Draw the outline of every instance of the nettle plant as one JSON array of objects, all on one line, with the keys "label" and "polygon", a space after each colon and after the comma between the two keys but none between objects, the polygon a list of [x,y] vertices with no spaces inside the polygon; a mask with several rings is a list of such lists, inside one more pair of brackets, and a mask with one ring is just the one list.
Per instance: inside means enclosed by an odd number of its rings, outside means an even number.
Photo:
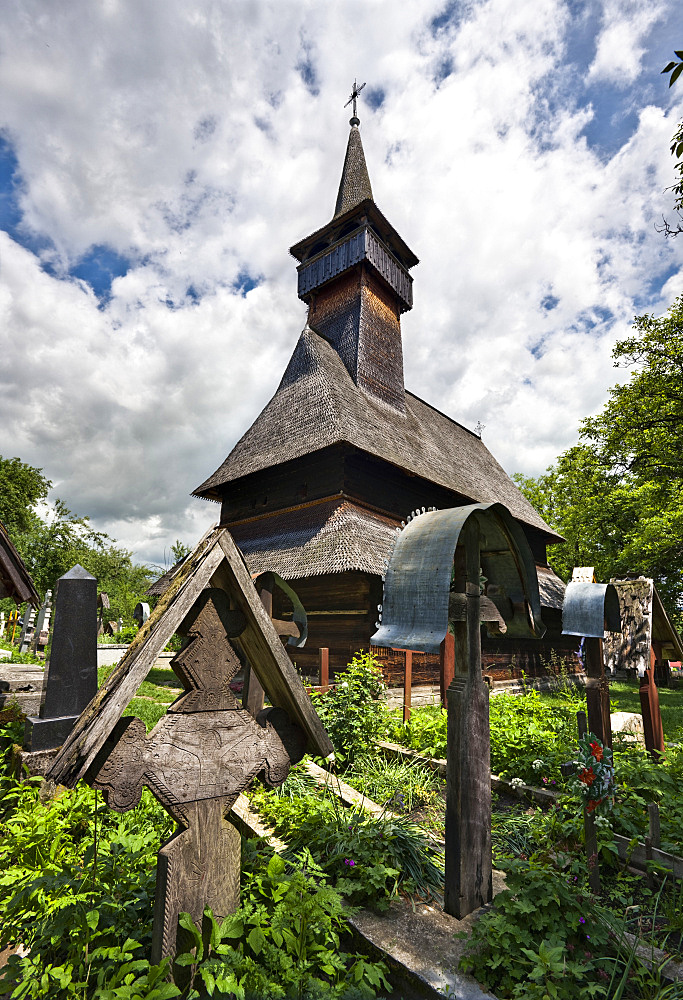
[{"label": "nettle plant", "polygon": [[383,728],[388,710],[383,700],[385,688],[380,667],[374,657],[368,653],[357,653],[343,673],[338,676],[329,691],[325,693],[314,692],[311,697],[315,708],[335,748],[335,754],[338,764],[350,764],[360,751],[366,750]]}]

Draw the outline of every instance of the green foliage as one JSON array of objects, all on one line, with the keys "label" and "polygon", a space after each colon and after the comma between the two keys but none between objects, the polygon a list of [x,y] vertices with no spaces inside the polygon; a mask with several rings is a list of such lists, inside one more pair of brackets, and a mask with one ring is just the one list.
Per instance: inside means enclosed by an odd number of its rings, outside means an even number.
[{"label": "green foliage", "polygon": [[[500,694],[490,698],[491,770],[503,777],[516,777],[532,785],[548,784],[552,786],[561,782],[560,765],[567,759],[568,749],[576,740],[576,706],[568,700],[561,706],[551,704],[532,688],[522,695]],[[391,737],[401,744],[426,755],[442,758],[446,756],[447,721],[446,712],[439,706],[427,706],[414,710],[408,723],[397,722],[390,731]]]},{"label": "green foliage", "polygon": [[358,755],[349,771],[345,772],[344,779],[364,795],[396,812],[410,812],[435,800],[442,787],[442,781],[437,772],[417,762],[398,759],[388,760],[376,753],[366,752]]},{"label": "green foliage", "polygon": [[[528,861],[507,861],[502,864],[506,871],[506,890],[495,897],[492,909],[475,923],[461,968],[472,973],[502,1000],[598,998],[609,1000],[663,1000],[681,996],[679,983],[672,987],[663,985],[662,967],[653,960],[651,968],[637,959],[636,950],[640,944],[655,945],[654,938],[643,939],[637,926],[635,942],[631,943],[625,937],[626,924],[620,915],[590,895],[586,887],[587,873],[583,861],[568,862],[560,868],[546,856],[535,855]],[[614,898],[618,908],[630,904],[632,883],[636,882],[642,893],[652,896],[655,919],[663,891],[653,896],[641,880],[621,872],[613,882]],[[676,893],[670,894],[669,906],[676,906]]]},{"label": "green foliage", "polygon": [[[108,592],[111,601],[110,616],[132,621],[132,612],[154,577],[154,571],[148,566],[133,564],[130,552],[120,547],[107,535],[92,528],[88,517],[77,516],[59,499],[55,500],[53,513],[44,520],[34,508],[46,499],[52,484],[42,474],[42,470],[31,467],[17,458],[3,459],[0,455],[0,518],[23,559],[39,593],[43,595],[48,588],[54,590],[57,579],[78,563],[97,578],[99,589]],[[3,602],[0,607],[9,610],[10,602]]]},{"label": "green foliage", "polygon": [[683,615],[683,366],[683,296],[678,297],[663,317],[641,315],[634,320],[634,334],[617,343],[613,352],[616,366],[635,367],[630,380],[613,388],[602,412],[581,422],[581,442],[558,457],[556,463],[537,479],[515,476],[518,485],[547,522],[567,539],[552,548],[551,560],[559,575],[568,578],[574,565],[594,565],[599,579],[621,576],[627,572],[640,572],[655,579],[671,614]]},{"label": "green foliage", "polygon": [[140,949],[147,953],[151,940],[151,921],[154,893],[155,856],[161,839],[170,832],[170,820],[148,793],[139,808],[123,817],[101,810],[95,822],[96,793],[84,787],[40,801],[41,778],[14,783],[4,777],[0,850],[0,911],[2,915],[0,946],[20,942],[29,954],[12,957],[0,977],[0,990],[8,991],[14,1000],[50,996],[51,1000],[75,1000],[87,996],[115,1000],[133,997],[160,1000],[180,994],[168,990],[166,966],[152,967],[146,958],[133,956]]},{"label": "green foliage", "polygon": [[45,500],[52,483],[42,475],[42,470],[21,462],[19,458],[5,459],[0,455],[0,520],[12,538],[18,534],[29,532],[36,527],[39,519],[34,509],[36,505]]},{"label": "green foliage", "polygon": [[348,926],[341,895],[330,887],[308,852],[304,851],[288,873],[281,857],[272,856],[266,869],[258,871],[248,880],[243,891],[244,901],[238,910],[218,924],[209,910],[205,911],[201,929],[197,927],[187,913],[181,917],[185,951],[177,957],[176,964],[190,972],[190,996],[199,996],[198,987],[210,995],[227,995],[246,1000],[259,1000],[264,997],[297,1000],[324,998],[344,1000],[370,1000],[379,988],[387,988],[385,964],[368,962],[364,956],[343,951],[342,940]]},{"label": "green foliage", "polygon": [[29,651],[21,653],[18,645],[13,644],[7,639],[0,637],[0,648],[12,651],[11,658],[0,661],[5,664],[10,663],[20,663],[33,665],[44,666],[44,661]]},{"label": "green foliage", "polygon": [[575,888],[581,882],[582,872],[577,866],[560,873],[547,863],[533,860],[527,862],[507,862],[506,867],[506,890],[496,896],[492,910],[476,922],[461,966],[501,998],[542,998],[549,996],[556,1000],[573,1000],[578,996],[586,998],[605,995],[601,987],[594,982],[603,965],[609,939],[609,931],[600,907]]},{"label": "green foliage", "polygon": [[447,720],[446,711],[439,705],[431,705],[417,708],[412,710],[408,723],[403,723],[400,712],[396,711],[392,714],[387,723],[387,734],[390,740],[430,757],[442,759],[446,758],[446,726]]},{"label": "green foliage", "polygon": [[382,728],[386,713],[386,706],[381,699],[385,688],[380,667],[372,654],[358,653],[326,694],[315,692],[311,696],[315,708],[334,746],[337,761],[351,763],[357,754],[369,747]]},{"label": "green foliage", "polygon": [[368,905],[381,910],[387,907],[391,896],[400,890],[426,897],[441,890],[443,883],[442,861],[434,851],[421,829],[403,818],[378,817],[342,807],[335,796],[319,788],[317,792],[289,796],[285,787],[284,794],[280,796],[258,790],[251,794],[260,814],[287,842],[295,853],[306,848],[337,889],[354,905]]},{"label": "green foliage", "polygon": [[167,962],[153,967],[149,961],[157,849],[171,831],[171,820],[146,789],[140,806],[123,816],[97,807],[99,795],[85,786],[55,792],[38,777],[19,782],[7,772],[8,745],[22,736],[22,718],[4,710],[0,732],[4,740],[0,770],[0,947],[20,942],[29,954],[12,956],[0,975],[0,991],[15,1000],[128,1000],[169,1000],[173,997],[228,996],[259,1000],[263,997],[342,1000],[371,1000],[379,989],[386,989],[386,967],[343,949],[348,927],[340,893],[331,888],[307,852],[287,872],[279,857],[264,861],[262,850],[247,844],[245,854],[252,871],[245,876],[242,907],[219,927],[209,912],[205,916],[203,935],[184,917],[185,954],[180,957],[178,969],[187,968],[197,988],[169,983]]}]

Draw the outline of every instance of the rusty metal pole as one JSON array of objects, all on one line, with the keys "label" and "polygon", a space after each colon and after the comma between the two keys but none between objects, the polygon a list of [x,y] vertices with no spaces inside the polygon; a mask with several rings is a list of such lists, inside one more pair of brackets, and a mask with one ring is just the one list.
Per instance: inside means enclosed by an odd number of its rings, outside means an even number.
[{"label": "rusty metal pole", "polygon": [[664,738],[658,692],[654,678],[655,652],[650,646],[650,665],[641,678],[639,692],[643,722],[645,744],[646,748],[655,760],[659,760],[659,755],[665,751]]},{"label": "rusty metal pole", "polygon": [[607,747],[612,748],[612,737],[610,711],[610,701],[609,682],[604,670],[604,657],[603,640],[595,637],[585,637],[585,644],[586,694],[588,723],[588,730],[596,736]]},{"label": "rusty metal pole", "polygon": [[319,649],[319,685],[322,692],[327,692],[329,689],[329,648],[323,647]]},{"label": "rusty metal pole", "polygon": [[483,679],[481,665],[480,604],[480,549],[479,526],[475,518],[470,518],[462,529],[462,543],[457,546],[455,556],[455,590],[466,595],[466,621],[455,621],[455,675],[447,690],[447,785],[445,843],[445,879],[444,910],[460,919],[492,900],[491,805],[489,702],[488,688]]},{"label": "rusty metal pole", "polygon": [[409,721],[411,713],[412,677],[412,650],[406,650],[404,653],[405,660],[404,671],[404,679],[403,720],[404,724]]}]

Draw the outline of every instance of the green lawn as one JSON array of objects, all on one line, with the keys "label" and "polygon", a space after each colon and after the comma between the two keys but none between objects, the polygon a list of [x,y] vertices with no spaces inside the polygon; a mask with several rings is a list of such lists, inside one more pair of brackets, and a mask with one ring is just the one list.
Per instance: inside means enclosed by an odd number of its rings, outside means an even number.
[{"label": "green lawn", "polygon": [[[161,668],[152,668],[123,714],[127,716],[134,715],[144,720],[148,733],[165,713],[169,705],[178,697],[182,690],[182,684],[172,670]],[[114,669],[114,664],[98,668],[98,682],[100,686]]]},{"label": "green lawn", "polygon": [[[669,742],[683,742],[683,685],[675,688],[658,687],[661,714],[665,738]],[[612,681],[610,685],[610,695],[615,711],[641,713],[641,708],[638,685],[634,683]],[[573,701],[567,694],[547,692],[540,692],[543,700],[560,707],[565,707]],[[580,701],[585,706],[585,694],[579,687],[576,691],[576,709],[580,708]]]}]

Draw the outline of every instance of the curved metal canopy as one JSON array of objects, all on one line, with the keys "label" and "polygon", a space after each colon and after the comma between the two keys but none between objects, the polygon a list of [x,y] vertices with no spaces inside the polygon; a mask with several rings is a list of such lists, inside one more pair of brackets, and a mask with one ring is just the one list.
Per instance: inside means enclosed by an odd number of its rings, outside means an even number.
[{"label": "curved metal canopy", "polygon": [[[476,504],[424,513],[412,520],[398,536],[386,573],[381,626],[370,641],[375,645],[437,653],[448,629],[450,592],[455,550],[462,530],[468,518],[475,517],[479,524],[481,569],[489,584],[489,592],[506,621],[517,620],[516,634],[544,635],[535,563],[526,537],[505,506],[499,503]],[[513,612],[514,605],[526,607],[526,615],[520,617]]]},{"label": "curved metal canopy", "polygon": [[616,588],[611,584],[603,584],[588,582],[569,582],[566,588],[562,612],[563,634],[591,637],[603,638],[605,631],[621,632],[621,619],[619,599]]}]

